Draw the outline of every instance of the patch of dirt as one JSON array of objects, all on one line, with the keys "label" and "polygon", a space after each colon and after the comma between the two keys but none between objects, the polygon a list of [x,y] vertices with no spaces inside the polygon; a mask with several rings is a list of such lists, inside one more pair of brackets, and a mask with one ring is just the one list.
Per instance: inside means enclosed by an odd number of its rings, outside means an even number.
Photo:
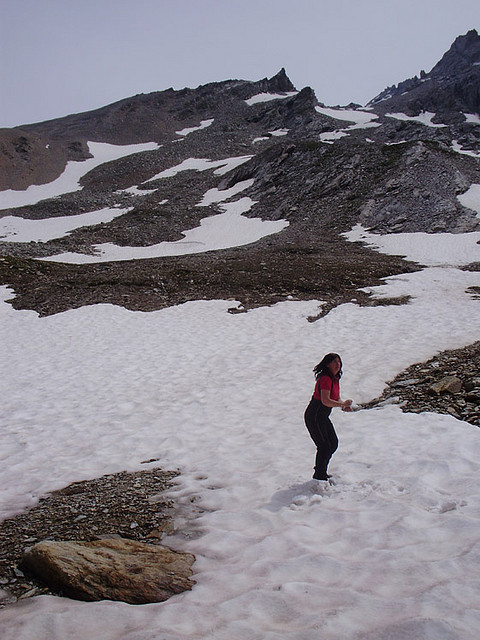
[{"label": "patch of dirt", "polygon": [[159,543],[163,536],[173,532],[174,503],[164,494],[179,472],[154,469],[131,473],[124,472],[107,475],[97,479],[75,483],[41,498],[37,505],[18,515],[0,523],[0,607],[30,596],[51,593],[47,587],[21,568],[21,558],[26,549],[43,540],[70,541],[91,541],[96,539],[121,537],[153,544]]},{"label": "patch of dirt", "polygon": [[0,259],[0,284],[9,285],[16,295],[10,302],[15,309],[31,309],[44,316],[91,304],[110,303],[134,310],[151,311],[194,300],[226,299],[239,302],[244,310],[272,304],[288,299],[301,300],[326,300],[330,309],[343,302],[368,303],[370,296],[358,289],[379,284],[387,276],[418,270],[418,265],[404,261],[399,257],[385,255],[365,248],[358,243],[348,243],[335,233],[307,241],[293,237],[290,243],[272,236],[249,246],[200,254],[157,259],[77,265],[44,262],[25,257],[9,256]]}]

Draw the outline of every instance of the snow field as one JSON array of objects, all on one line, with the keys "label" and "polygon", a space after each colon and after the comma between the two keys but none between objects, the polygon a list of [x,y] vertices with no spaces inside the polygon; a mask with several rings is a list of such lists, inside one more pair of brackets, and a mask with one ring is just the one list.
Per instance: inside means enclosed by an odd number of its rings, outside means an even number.
[{"label": "snow field", "polygon": [[480,217],[480,184],[472,184],[467,191],[457,197],[462,205],[477,212],[477,217]]},{"label": "snow field", "polygon": [[207,119],[201,121],[200,125],[193,127],[185,128],[181,130],[176,132],[178,134],[176,135],[186,136],[194,132],[201,130],[210,126],[214,121],[214,119]]},{"label": "snow field", "polygon": [[403,121],[409,121],[418,122],[427,126],[434,127],[443,127],[448,126],[441,123],[437,124],[432,122],[433,117],[437,114],[430,112],[426,112],[422,111],[418,116],[409,116],[403,113],[386,113],[385,116],[388,117]]},{"label": "snow field", "polygon": [[[144,247],[119,246],[112,243],[105,243],[94,246],[96,255],[69,252],[42,258],[47,261],[79,264],[150,258],[196,253],[245,245],[256,241],[266,235],[277,233],[289,225],[286,220],[264,221],[260,218],[246,218],[241,215],[249,211],[256,202],[245,197],[230,203],[219,205],[224,213],[204,218],[196,228],[184,231],[184,239],[174,242],[164,242]],[[113,208],[77,215],[35,220],[30,220],[12,216],[0,218],[0,237],[11,242],[45,241],[62,237],[74,229],[109,221],[131,210]],[[191,170],[203,171],[213,168],[216,175],[223,175],[232,169],[249,160],[252,156],[241,156],[217,161],[195,158],[190,158],[175,166],[161,172],[149,180],[171,177],[182,171]],[[221,191],[216,188],[207,191],[197,206],[207,206],[230,199],[253,184],[253,179],[238,183],[229,189]],[[75,175],[66,170],[58,180],[42,187],[57,194],[60,188],[66,192],[80,188],[78,184],[79,176],[86,174],[85,163],[76,163],[84,166],[82,174],[77,167]],[[96,152],[99,146],[98,157],[92,161],[98,163],[105,158],[105,146],[112,155],[111,145],[97,145],[90,143]],[[31,194],[27,191],[17,192],[17,207],[32,201]],[[127,191],[142,195],[146,193],[133,187]]]},{"label": "snow field", "polygon": [[317,106],[314,109],[319,113],[323,114],[335,119],[355,123],[347,127],[329,132],[320,133],[319,139],[323,142],[329,144],[333,144],[335,140],[348,136],[351,130],[373,128],[381,126],[379,123],[373,121],[379,118],[376,114],[361,110],[345,109],[328,108]]},{"label": "snow field", "polygon": [[371,112],[361,110],[329,108],[317,106],[314,109],[319,113],[338,120],[342,120],[352,122],[356,125],[361,125],[356,128],[363,128],[367,125],[372,126],[372,122],[378,118],[378,115]]},{"label": "snow field", "polygon": [[215,203],[224,201],[230,198],[253,185],[255,179],[250,179],[245,181],[239,182],[229,189],[220,190],[217,188],[212,188],[205,193],[202,199],[196,206],[208,206]]},{"label": "snow field", "polygon": [[411,294],[410,305],[362,308],[345,303],[314,324],[306,321],[320,303],[291,301],[243,314],[226,314],[231,301],[199,301],[151,313],[140,313],[102,304],[39,319],[32,311],[15,312],[5,303],[0,307],[6,352],[13,374],[1,383],[5,414],[1,429],[3,463],[0,467],[2,517],[7,517],[52,490],[78,480],[124,469],[152,468],[140,461],[158,456],[162,468],[181,468],[182,474],[171,494],[180,504],[179,533],[165,542],[196,554],[194,589],[161,604],[136,607],[118,603],[76,603],[51,597],[35,598],[0,612],[6,640],[82,639],[123,640],[209,638],[224,640],[340,638],[403,638],[422,637],[474,640],[480,619],[477,596],[480,510],[478,429],[449,417],[432,414],[404,414],[395,406],[350,414],[332,413],[341,444],[331,464],[336,486],[310,480],[315,450],[303,423],[303,412],[313,390],[312,368],[327,350],[340,351],[344,361],[343,396],[362,401],[378,395],[386,382],[407,365],[428,358],[441,349],[458,347],[478,339],[479,303],[464,291],[478,281],[478,274],[450,268],[431,268],[386,279],[386,284],[371,290],[379,297]]},{"label": "snow field", "polygon": [[219,175],[223,175],[236,167],[249,160],[253,156],[247,155],[249,156],[241,156],[214,161],[202,158],[189,158],[174,166],[160,172],[148,180],[144,184],[161,178],[172,177],[183,171],[191,170],[202,171],[210,169],[215,169],[214,174]]},{"label": "snow field", "polygon": [[258,94],[246,100],[245,101],[247,105],[251,106],[255,104],[267,102],[274,100],[284,99],[298,94],[297,90],[290,92],[286,92],[281,94],[269,93],[264,93]]}]

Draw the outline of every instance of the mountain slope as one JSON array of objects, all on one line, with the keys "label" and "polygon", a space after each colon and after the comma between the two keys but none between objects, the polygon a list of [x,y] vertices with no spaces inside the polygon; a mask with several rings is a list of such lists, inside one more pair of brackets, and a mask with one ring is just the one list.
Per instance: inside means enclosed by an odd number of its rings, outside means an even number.
[{"label": "mountain slope", "polygon": [[[0,265],[2,281],[15,287],[15,306],[34,308],[45,314],[72,307],[108,301],[134,308],[152,309],[197,298],[232,298],[249,307],[292,298],[343,300],[368,298],[357,291],[360,285],[377,283],[381,277],[419,267],[392,256],[380,255],[358,244],[347,243],[341,234],[359,223],[378,232],[470,232],[480,228],[476,210],[467,207],[460,197],[480,182],[480,119],[461,115],[467,104],[457,96],[470,94],[468,88],[478,75],[479,36],[473,31],[459,38],[427,77],[402,84],[381,94],[367,109],[327,109],[309,87],[297,92],[283,69],[272,78],[255,82],[232,80],[179,91],[168,90],[126,99],[98,110],[0,132],[0,161],[4,169],[0,205],[0,216],[14,226],[23,221],[72,220],[72,229],[49,239],[18,242],[11,231],[0,244],[5,259]],[[179,255],[155,254],[155,247],[182,241],[184,231],[201,227],[201,222],[219,215],[229,206],[241,206],[243,218],[281,223],[283,230],[253,241],[224,244],[220,250],[184,256],[186,242],[170,249]],[[63,178],[74,167],[80,181],[49,198],[12,208],[1,201],[22,203],[21,189]],[[151,259],[108,262],[107,246],[119,247],[147,248],[137,254]],[[103,222],[73,225],[78,215],[110,212]],[[101,153],[122,149],[121,157],[102,163]],[[146,143],[157,143],[146,151],[119,146]],[[456,97],[446,111],[447,94]],[[43,257],[60,263],[31,261]],[[64,264],[74,260],[98,264]]]}]

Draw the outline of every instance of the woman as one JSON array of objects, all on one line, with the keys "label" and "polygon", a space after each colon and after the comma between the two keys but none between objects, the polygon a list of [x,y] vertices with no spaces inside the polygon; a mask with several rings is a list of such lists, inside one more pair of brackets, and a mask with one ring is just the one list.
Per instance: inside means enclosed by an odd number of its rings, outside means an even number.
[{"label": "woman", "polygon": [[317,448],[315,467],[313,478],[319,480],[328,480],[331,476],[326,472],[329,462],[338,445],[338,439],[333,425],[329,418],[331,411],[333,407],[340,407],[345,411],[351,411],[352,400],[340,400],[339,380],[342,374],[342,363],[339,355],[335,353],[328,353],[314,369],[316,382],[313,396],[305,412],[305,422],[308,430]]}]

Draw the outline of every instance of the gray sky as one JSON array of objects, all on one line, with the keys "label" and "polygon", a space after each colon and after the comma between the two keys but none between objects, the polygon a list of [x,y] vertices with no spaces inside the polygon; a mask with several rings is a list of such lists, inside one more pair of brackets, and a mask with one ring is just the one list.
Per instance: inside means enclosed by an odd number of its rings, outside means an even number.
[{"label": "gray sky", "polygon": [[283,67],[298,90],[311,85],[320,101],[328,105],[368,102],[386,87],[433,67],[457,36],[475,27],[480,33],[480,0],[0,0],[0,127],[9,127],[94,109],[132,95],[173,88],[193,87],[210,82],[236,78],[254,80],[272,76]]}]

